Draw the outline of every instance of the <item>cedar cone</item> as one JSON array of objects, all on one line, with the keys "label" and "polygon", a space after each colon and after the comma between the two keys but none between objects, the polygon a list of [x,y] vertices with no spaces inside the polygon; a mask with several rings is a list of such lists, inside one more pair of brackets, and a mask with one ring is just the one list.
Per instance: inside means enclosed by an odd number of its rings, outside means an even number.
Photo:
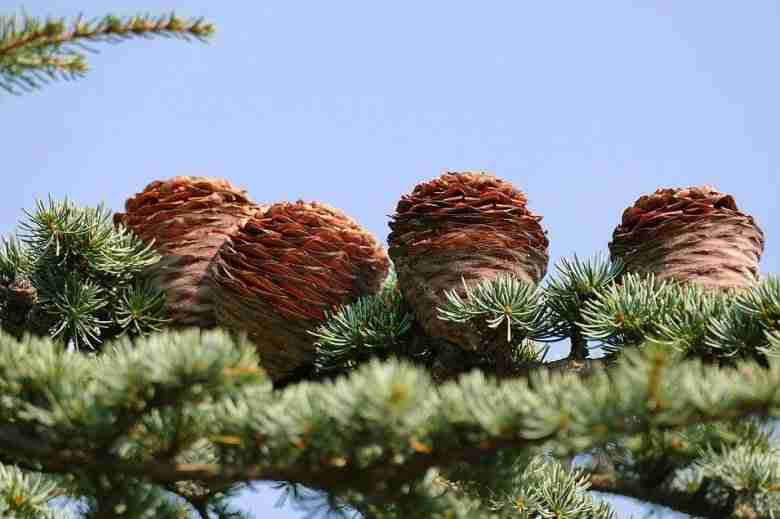
[{"label": "cedar cone", "polygon": [[527,197],[508,182],[489,174],[466,172],[446,172],[437,179],[418,184],[410,194],[401,197],[390,225],[389,252],[397,272],[399,286],[423,328],[431,336],[446,339],[469,350],[480,350],[480,337],[467,326],[439,320],[437,308],[446,302],[445,292],[454,289],[463,295],[463,279],[469,287],[497,277],[503,273],[510,273],[527,282],[536,284],[545,276],[548,262],[548,239],[539,222],[541,218],[527,209]]},{"label": "cedar cone", "polygon": [[207,328],[216,324],[213,308],[213,297],[205,278],[209,264],[225,240],[261,208],[251,201],[245,191],[222,179],[192,176],[178,176],[168,180],[152,182],[140,193],[127,200],[125,207],[127,212],[114,214],[114,223],[125,225],[145,241],[154,240],[154,247],[163,259],[153,267],[154,276],[166,296],[166,310],[174,325]]},{"label": "cedar cone", "polygon": [[313,359],[315,338],[307,332],[317,326],[335,306],[352,302],[362,296],[377,292],[388,273],[389,261],[384,250],[372,235],[339,210],[320,202],[278,203],[255,215],[222,246],[208,274],[216,295],[216,312],[219,325],[245,332],[256,345],[264,367],[275,380],[285,379],[299,369],[307,369]]},{"label": "cedar cone", "polygon": [[612,258],[622,259],[628,272],[653,273],[658,279],[672,279],[682,282],[690,282],[708,288],[740,288],[752,286],[759,280],[758,264],[764,247],[764,235],[752,217],[740,212],[733,197],[719,192],[710,186],[674,189],[658,189],[654,194],[642,196],[624,212],[621,224],[615,229],[612,241],[609,245]]}]

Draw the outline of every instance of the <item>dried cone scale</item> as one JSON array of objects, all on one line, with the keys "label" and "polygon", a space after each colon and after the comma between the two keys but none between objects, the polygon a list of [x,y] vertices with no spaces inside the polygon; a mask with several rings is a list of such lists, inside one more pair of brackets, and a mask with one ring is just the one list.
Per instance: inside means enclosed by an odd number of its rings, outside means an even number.
[{"label": "dried cone scale", "polygon": [[126,212],[114,214],[114,224],[122,224],[147,241],[154,240],[154,246],[163,259],[154,266],[156,279],[165,293],[167,312],[174,326],[195,326],[207,328],[215,325],[211,290],[204,278],[210,262],[227,238],[238,230],[260,208],[250,200],[245,191],[222,179],[192,176],[179,176],[166,180],[152,182],[141,192],[126,201]]},{"label": "dried cone scale", "polygon": [[622,259],[628,272],[653,273],[660,279],[672,279],[682,282],[690,282],[708,288],[742,288],[751,286],[759,280],[758,264],[764,247],[764,235],[752,217],[740,212],[733,197],[719,192],[710,186],[675,189],[660,189],[651,195],[642,196],[624,212],[621,224],[615,229],[610,247],[612,257]]},{"label": "dried cone scale", "polygon": [[320,323],[334,306],[352,302],[361,296],[377,292],[388,273],[389,262],[385,251],[372,235],[339,210],[317,202],[307,203],[300,201],[295,203],[277,203],[258,213],[224,244],[210,270],[210,280],[215,286],[217,319],[220,325],[246,332],[256,345],[264,367],[275,380],[282,380],[298,369],[307,369],[313,358],[315,338],[307,332]]},{"label": "dried cone scale", "polygon": [[537,284],[545,275],[548,263],[548,241],[540,223],[541,218],[527,209],[527,197],[509,183],[490,174],[467,172],[448,172],[431,181],[418,184],[411,194],[404,195],[398,203],[390,226],[389,251],[397,272],[399,287],[428,335],[451,341],[468,350],[480,349],[480,338],[468,327],[438,319],[437,308],[446,302],[445,292],[454,289],[463,294],[463,280],[470,286],[505,273],[510,273],[527,282]]}]

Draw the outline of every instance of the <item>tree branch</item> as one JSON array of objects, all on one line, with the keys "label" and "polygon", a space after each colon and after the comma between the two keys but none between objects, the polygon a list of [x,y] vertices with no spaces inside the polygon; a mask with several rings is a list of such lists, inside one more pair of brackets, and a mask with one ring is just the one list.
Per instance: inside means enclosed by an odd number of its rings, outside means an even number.
[{"label": "tree branch", "polygon": [[[394,464],[383,461],[359,468],[347,462],[334,466],[324,464],[289,467],[258,465],[232,467],[213,464],[193,464],[151,460],[139,462],[130,461],[114,455],[53,448],[27,435],[14,424],[0,425],[0,449],[15,453],[19,458],[33,459],[41,463],[43,472],[67,474],[83,471],[98,473],[109,471],[143,479],[161,485],[182,481],[196,481],[209,485],[260,480],[297,482],[309,487],[337,493],[347,490],[359,490],[376,498],[378,503],[390,503],[399,498],[395,489],[418,477],[430,468],[448,466],[455,462],[475,462],[487,455],[502,449],[525,449],[546,444],[560,435],[554,434],[530,440],[509,436],[498,436],[474,445],[465,434],[459,445],[428,452],[420,452],[408,457],[403,464]],[[619,487],[616,482],[611,487],[597,481],[592,490],[617,493],[650,501],[684,511],[694,506],[703,507],[702,501],[680,494],[666,494],[633,486]],[[767,415],[766,405],[759,403],[716,416],[692,413],[684,418],[656,424],[653,430],[674,430],[696,424],[714,422],[751,415]],[[616,418],[616,423],[610,425],[610,433],[605,433],[586,447],[596,447],[617,436],[645,432],[651,429],[648,424]],[[716,514],[706,517],[723,517]]]},{"label": "tree branch", "polygon": [[599,370],[606,368],[617,359],[613,356],[602,357],[595,359],[585,358],[581,358],[577,355],[570,355],[568,357],[554,361],[543,363],[531,363],[523,365],[518,375],[523,376],[528,376],[532,373],[538,370],[546,370],[552,373],[563,375],[569,373],[576,374],[586,378]]},{"label": "tree branch", "polygon": [[84,42],[116,42],[132,38],[175,37],[187,40],[195,38],[204,42],[215,33],[215,26],[200,19],[188,20],[171,13],[157,18],[145,15],[122,18],[110,15],[95,22],[83,22],[80,17],[70,24],[63,19],[47,19],[43,21],[33,17],[0,16],[0,88],[12,94],[30,91],[52,80],[59,79],[71,79],[85,75],[89,68],[83,50],[92,50],[84,46]]},{"label": "tree branch", "polygon": [[572,324],[570,340],[572,348],[571,349],[570,357],[576,360],[582,361],[588,358],[587,340],[586,340],[577,324]]},{"label": "tree branch", "polygon": [[171,34],[190,35],[201,39],[212,35],[215,27],[200,20],[189,21],[172,14],[155,19],[148,17],[138,16],[123,20],[115,16],[106,16],[101,21],[94,25],[77,20],[70,30],[64,30],[65,23],[61,21],[48,21],[36,27],[34,19],[28,18],[24,21],[29,24],[29,29],[22,31],[19,37],[9,37],[0,47],[0,55],[9,54],[17,50],[27,47],[53,47],[76,42],[80,40],[95,40],[99,38],[117,37],[122,38],[154,35]]},{"label": "tree branch", "polygon": [[725,506],[720,506],[705,499],[695,493],[688,493],[666,488],[647,488],[630,481],[618,480],[613,475],[590,474],[590,490],[605,493],[627,497],[666,507],[676,511],[699,517],[718,519],[731,516],[732,510]]}]

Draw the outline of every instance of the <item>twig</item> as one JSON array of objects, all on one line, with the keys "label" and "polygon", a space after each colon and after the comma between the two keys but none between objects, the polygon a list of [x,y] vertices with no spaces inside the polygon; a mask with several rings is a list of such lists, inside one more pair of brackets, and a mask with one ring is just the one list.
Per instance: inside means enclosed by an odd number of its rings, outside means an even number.
[{"label": "twig", "polygon": [[682,491],[665,488],[651,488],[643,487],[634,483],[616,479],[613,475],[590,474],[590,490],[600,492],[624,496],[662,506],[697,517],[720,519],[724,517],[730,517],[732,511],[725,506],[721,506],[706,500],[694,493],[687,493]]}]

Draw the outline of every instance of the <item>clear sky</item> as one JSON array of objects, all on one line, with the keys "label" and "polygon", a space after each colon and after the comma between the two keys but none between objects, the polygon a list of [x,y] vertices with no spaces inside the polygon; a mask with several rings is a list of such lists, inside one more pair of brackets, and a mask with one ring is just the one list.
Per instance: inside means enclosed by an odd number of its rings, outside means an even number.
[{"label": "clear sky", "polygon": [[[550,237],[552,260],[575,253],[584,256],[604,250],[624,208],[642,194],[664,187],[711,184],[735,196],[741,208],[754,215],[768,236],[762,270],[777,273],[780,260],[778,208],[780,158],[777,50],[780,46],[780,2],[768,1],[720,3],[700,1],[590,2],[443,1],[227,2],[195,0],[29,0],[5,6],[5,13],[22,6],[31,14],[87,15],[176,12],[214,20],[220,31],[211,45],[158,40],[129,42],[109,48],[92,57],[93,72],[79,82],[58,84],[20,98],[0,97],[3,119],[0,232],[11,231],[23,207],[30,207],[36,197],[68,196],[85,205],[104,201],[115,210],[151,180],[186,174],[222,176],[247,189],[258,202],[315,198],[341,208],[383,239],[388,235],[387,219],[400,195],[444,170],[489,170],[527,191],[532,209],[542,215]],[[244,498],[262,518],[301,517],[300,512],[272,510],[274,497],[265,492]],[[620,517],[628,517],[629,507],[619,506]]]}]

